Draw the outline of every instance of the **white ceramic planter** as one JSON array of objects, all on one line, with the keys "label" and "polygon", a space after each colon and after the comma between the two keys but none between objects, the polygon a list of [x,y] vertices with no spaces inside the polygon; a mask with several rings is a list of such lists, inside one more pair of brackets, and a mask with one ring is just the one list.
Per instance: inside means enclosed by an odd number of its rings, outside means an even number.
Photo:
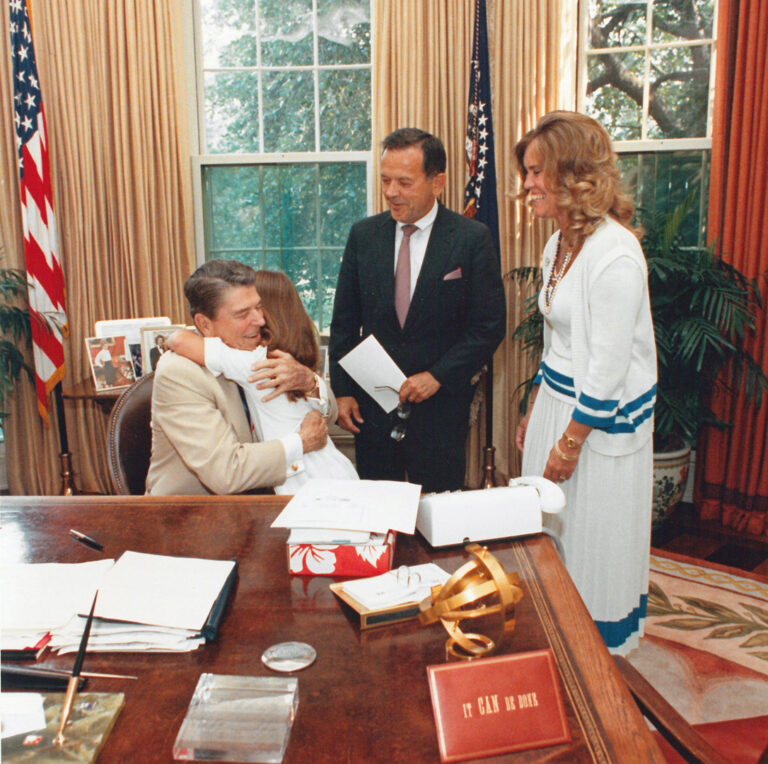
[{"label": "white ceramic planter", "polygon": [[654,474],[652,523],[654,527],[659,526],[667,517],[681,499],[685,488],[689,470],[691,448],[689,447],[676,451],[663,453],[654,453]]}]

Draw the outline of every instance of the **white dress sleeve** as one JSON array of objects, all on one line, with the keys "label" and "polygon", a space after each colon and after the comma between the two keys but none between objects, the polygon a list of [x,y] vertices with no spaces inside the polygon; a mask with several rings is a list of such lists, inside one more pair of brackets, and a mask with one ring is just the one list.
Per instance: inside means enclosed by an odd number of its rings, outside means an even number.
[{"label": "white dress sleeve", "polygon": [[620,256],[608,265],[596,278],[589,290],[588,303],[591,328],[588,340],[588,358],[586,374],[573,416],[574,420],[595,428],[610,430],[615,427],[619,401],[622,397],[630,362],[638,316],[643,304],[646,276],[639,264],[631,256]]},{"label": "white dress sleeve", "polygon": [[265,359],[267,354],[267,347],[261,346],[252,351],[238,349],[227,346],[219,337],[205,337],[204,342],[204,352],[206,368],[215,375],[223,374],[226,378],[236,382],[241,385],[249,385],[248,378],[251,374],[251,364]]}]

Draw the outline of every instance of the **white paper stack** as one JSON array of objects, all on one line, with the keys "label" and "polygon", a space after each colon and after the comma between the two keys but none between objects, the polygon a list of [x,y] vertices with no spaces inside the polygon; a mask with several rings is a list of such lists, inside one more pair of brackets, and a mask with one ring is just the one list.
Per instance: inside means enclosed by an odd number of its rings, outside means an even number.
[{"label": "white paper stack", "polygon": [[14,564],[0,567],[0,587],[2,598],[0,643],[3,649],[21,649],[37,644],[46,634],[64,630],[79,612],[88,612],[95,593],[105,575],[114,565],[113,558],[84,563],[74,564],[45,563],[41,564]]},{"label": "white paper stack", "polygon": [[234,566],[235,562],[145,554],[128,551],[115,563],[112,559],[80,564],[33,564],[8,566],[0,569],[3,596],[2,645],[11,640],[33,641],[36,634],[51,633],[51,648],[63,653],[77,651],[85,624],[86,616],[98,588],[98,600],[88,645],[88,651],[133,652],[186,652],[194,649],[204,642],[201,631]]},{"label": "white paper stack", "polygon": [[421,486],[407,482],[363,480],[358,481],[313,479],[303,485],[273,522],[271,526],[291,528],[289,543],[316,543],[320,544],[341,543],[371,543],[391,530],[408,534],[414,534],[419,504]]},{"label": "white paper stack", "polygon": [[432,586],[443,585],[450,578],[450,574],[432,562],[389,571],[379,576],[358,579],[341,583],[340,587],[369,610],[377,610],[396,606],[411,602],[419,602],[430,595]]}]

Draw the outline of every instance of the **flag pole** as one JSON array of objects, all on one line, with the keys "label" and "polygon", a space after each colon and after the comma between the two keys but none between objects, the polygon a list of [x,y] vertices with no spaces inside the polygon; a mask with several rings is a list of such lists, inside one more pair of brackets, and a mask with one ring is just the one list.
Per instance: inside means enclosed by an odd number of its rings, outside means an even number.
[{"label": "flag pole", "polygon": [[[500,243],[499,238],[494,145],[487,29],[485,0],[475,0],[474,29],[468,105],[467,142],[468,180],[465,189],[464,214],[487,225],[491,233],[500,267]],[[493,444],[493,358],[487,362],[484,373],[485,421],[485,445],[483,449],[483,475],[481,487],[487,488],[495,486],[495,448]]]},{"label": "flag pole", "polygon": [[490,359],[485,374],[485,400],[486,404],[485,411],[485,445],[484,452],[482,488],[491,488],[496,485],[495,474],[495,448],[493,445],[493,359]]},{"label": "flag pole", "polygon": [[71,463],[71,454],[69,453],[67,429],[63,402],[62,383],[59,381],[53,389],[59,442],[61,474],[62,483],[61,484],[60,495],[71,496],[78,493],[74,481]]},{"label": "flag pole", "polygon": [[65,284],[59,256],[49,157],[49,146],[40,83],[35,59],[31,25],[26,0],[14,0],[9,5],[9,24],[13,77],[13,105],[19,175],[19,194],[23,233],[38,410],[45,424],[49,424],[50,392],[53,387],[58,421],[63,494],[74,493],[60,382],[65,374],[63,339],[69,333],[65,308]]}]

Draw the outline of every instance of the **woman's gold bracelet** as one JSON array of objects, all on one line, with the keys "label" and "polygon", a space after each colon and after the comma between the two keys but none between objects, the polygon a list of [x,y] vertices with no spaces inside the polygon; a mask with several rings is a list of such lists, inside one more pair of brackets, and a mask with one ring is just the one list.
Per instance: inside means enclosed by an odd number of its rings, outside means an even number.
[{"label": "woman's gold bracelet", "polygon": [[564,454],[556,442],[554,445],[554,450],[557,456],[563,460],[569,462],[578,461],[578,454],[571,456]]},{"label": "woman's gold bracelet", "polygon": [[564,440],[567,447],[574,450],[580,449],[583,444],[579,442],[574,438],[570,436],[564,432],[562,436]]}]

